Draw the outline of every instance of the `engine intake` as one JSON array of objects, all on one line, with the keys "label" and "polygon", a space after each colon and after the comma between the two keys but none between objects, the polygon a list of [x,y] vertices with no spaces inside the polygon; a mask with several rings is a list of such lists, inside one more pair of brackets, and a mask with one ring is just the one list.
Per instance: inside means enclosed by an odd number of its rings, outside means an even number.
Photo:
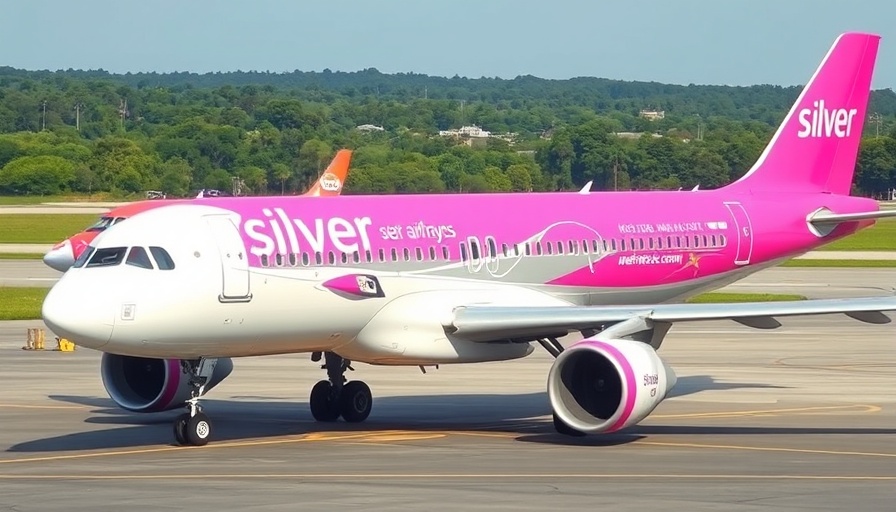
[{"label": "engine intake", "polygon": [[[190,375],[184,372],[181,360],[144,358],[103,353],[101,364],[101,373],[103,384],[110,397],[121,408],[134,412],[160,412],[183,406],[185,401],[190,398],[191,387],[189,383]],[[232,360],[228,358],[219,358],[212,377],[205,389],[209,390],[224,380],[231,372],[233,368]]]},{"label": "engine intake", "polygon": [[549,373],[548,382],[548,392],[554,412],[564,423],[577,430],[590,433],[613,432],[637,423],[645,419],[667,395],[676,382],[675,374],[656,354],[653,348],[647,344],[628,340],[610,340],[586,339],[568,348],[558,356]]}]

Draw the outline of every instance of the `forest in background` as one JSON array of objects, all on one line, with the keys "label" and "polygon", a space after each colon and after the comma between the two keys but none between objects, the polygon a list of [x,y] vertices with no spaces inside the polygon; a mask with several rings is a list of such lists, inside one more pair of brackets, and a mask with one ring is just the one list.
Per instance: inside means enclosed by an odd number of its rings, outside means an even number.
[{"label": "forest in background", "polygon": [[[150,190],[161,190],[176,198],[201,188],[230,190],[236,177],[249,195],[302,193],[317,177],[339,147],[355,150],[345,193],[409,193],[573,190],[593,179],[595,190],[715,188],[740,177],[755,161],[802,87],[680,85],[587,78],[554,81],[524,75],[515,79],[438,77],[416,74],[384,74],[372,69],[357,72],[229,73],[112,74],[102,71],[26,71],[0,66],[0,193],[18,195],[106,192],[129,198]],[[896,94],[889,89],[873,91],[855,181],[857,193],[880,195],[896,185]],[[488,138],[445,137],[438,132],[475,125],[493,134]],[[663,119],[648,120],[641,111],[664,111]]]}]

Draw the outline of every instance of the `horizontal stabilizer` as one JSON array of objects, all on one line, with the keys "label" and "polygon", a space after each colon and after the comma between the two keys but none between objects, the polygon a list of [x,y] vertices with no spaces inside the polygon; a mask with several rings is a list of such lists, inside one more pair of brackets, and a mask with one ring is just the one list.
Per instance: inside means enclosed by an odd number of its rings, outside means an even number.
[{"label": "horizontal stabilizer", "polygon": [[828,211],[820,211],[814,214],[808,219],[810,223],[817,225],[832,224],[839,224],[845,222],[874,219],[878,219],[896,217],[896,210],[880,210],[878,211],[860,212],[854,213],[838,214]]},{"label": "horizontal stabilizer", "polygon": [[754,328],[774,328],[779,324],[774,317],[831,314],[845,314],[862,322],[883,323],[891,320],[880,312],[896,310],[896,296],[769,302],[696,304],[672,304],[617,306],[532,306],[469,306],[455,308],[452,323],[443,326],[453,336],[476,342],[488,342],[508,340],[532,340],[576,331],[599,330],[615,323],[637,318],[655,322],[671,323],[710,320],[732,320]]}]

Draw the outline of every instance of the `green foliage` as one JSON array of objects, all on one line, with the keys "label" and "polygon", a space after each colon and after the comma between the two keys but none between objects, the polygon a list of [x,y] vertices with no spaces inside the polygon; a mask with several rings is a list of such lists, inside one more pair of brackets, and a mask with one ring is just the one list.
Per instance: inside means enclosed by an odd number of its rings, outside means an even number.
[{"label": "green foliage", "polygon": [[[755,86],[751,87],[685,86],[588,78],[549,81],[525,75],[512,80],[449,78],[412,74],[385,75],[372,68],[354,73],[333,72],[168,74],[146,73],[114,75],[101,71],[25,71],[0,66],[0,186],[5,193],[43,194],[68,192],[134,194],[160,188],[172,196],[187,196],[199,188],[229,189],[237,176],[252,194],[290,194],[304,191],[319,175],[339,147],[356,150],[346,193],[409,193],[574,190],[593,180],[593,190],[714,188],[741,177],[753,163],[800,90],[796,87]],[[881,124],[867,122],[855,180],[857,191],[877,196],[894,187],[896,167],[896,94],[889,90],[873,91],[870,110],[880,115]],[[455,129],[472,124],[507,138],[463,139],[439,136],[439,130]],[[666,117],[653,122],[638,116],[640,109],[664,109]],[[384,130],[361,131],[359,125],[374,125]]]},{"label": "green foliage", "polygon": [[36,320],[41,318],[41,310],[43,302],[51,288],[19,287],[0,287],[0,321],[15,320]]},{"label": "green foliage", "polygon": [[57,194],[68,191],[75,178],[74,163],[61,157],[44,155],[45,156],[25,156],[14,159],[5,165],[0,172],[0,193],[19,195],[46,195]]},{"label": "green foliage", "polygon": [[686,301],[690,303],[732,303],[755,302],[765,302],[786,301],[807,300],[805,296],[794,294],[749,293],[708,292],[694,297]]},{"label": "green foliage", "polygon": [[872,226],[852,235],[821,247],[820,250],[829,251],[896,251],[896,219],[886,219],[878,221]]}]

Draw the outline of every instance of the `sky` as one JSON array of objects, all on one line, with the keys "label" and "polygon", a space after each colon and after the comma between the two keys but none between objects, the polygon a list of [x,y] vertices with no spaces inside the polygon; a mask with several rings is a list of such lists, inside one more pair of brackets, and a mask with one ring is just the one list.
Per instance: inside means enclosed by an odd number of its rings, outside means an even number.
[{"label": "sky", "polygon": [[877,32],[882,39],[872,88],[896,88],[896,0],[530,0],[29,0],[4,3],[0,27],[0,65],[29,69],[104,69],[111,72],[230,71],[355,71],[373,67],[385,73],[412,72],[443,76],[512,78],[521,75],[560,79],[582,76],[682,84],[751,85],[755,84],[800,85],[806,82],[838,34],[847,31]]}]

